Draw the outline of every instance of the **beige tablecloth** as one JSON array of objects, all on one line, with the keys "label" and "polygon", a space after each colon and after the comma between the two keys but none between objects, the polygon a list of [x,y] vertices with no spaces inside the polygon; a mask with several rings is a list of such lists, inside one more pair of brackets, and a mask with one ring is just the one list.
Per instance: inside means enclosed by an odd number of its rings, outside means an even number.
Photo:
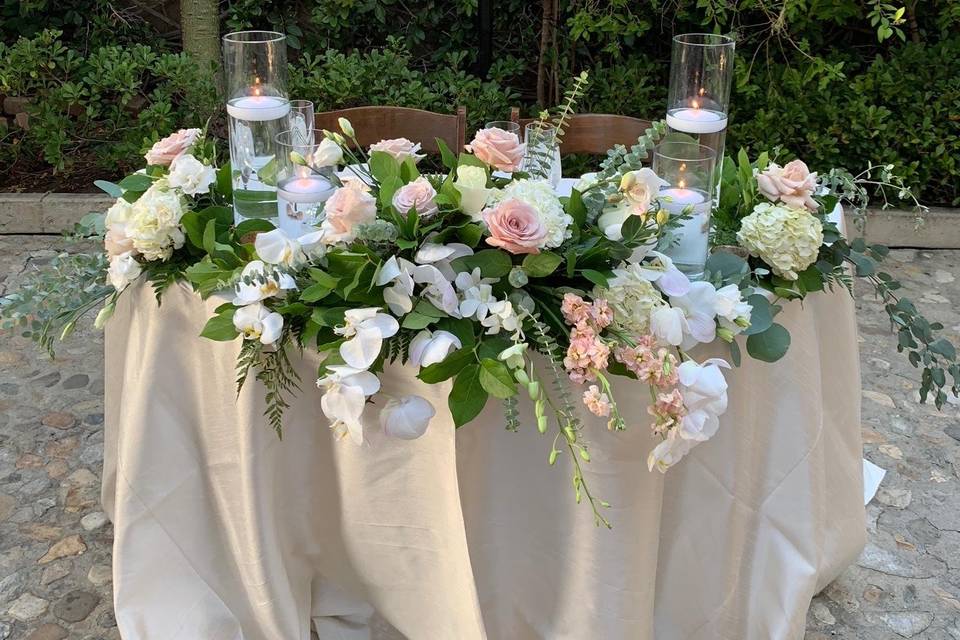
[{"label": "beige tablecloth", "polygon": [[592,491],[609,502],[613,531],[595,528],[588,506],[574,504],[567,459],[547,467],[550,440],[529,425],[518,433],[505,432],[499,405],[492,401],[476,421],[455,435],[445,402],[446,386],[424,387],[407,370],[393,369],[382,379],[385,394],[424,394],[439,410],[426,436],[411,442],[386,439],[376,425],[376,408],[367,409],[367,443],[362,447],[332,438],[321,412],[313,355],[299,362],[304,388],[291,405],[282,442],[264,425],[261,387],[250,382],[237,397],[233,386],[236,343],[218,343],[196,337],[218,300],[203,302],[183,286],[171,287],[158,308],[148,287],[139,286],[124,294],[107,332],[106,439],[103,502],[115,525],[114,578],[117,623],[125,640],[308,640],[312,621],[321,640],[368,638],[366,622],[374,609],[412,640],[640,639],[800,639],[810,597],[855,558],[864,542],[857,344],[852,304],[846,292],[814,296],[803,306],[790,304],[780,317],[794,339],[788,357],[773,365],[749,361],[730,373],[730,405],[717,436],[664,476],[646,471],[646,455],[654,443],[646,426],[645,390],[624,379],[617,395],[636,424],[626,433],[611,434],[594,419],[589,434],[593,459],[586,469]]}]

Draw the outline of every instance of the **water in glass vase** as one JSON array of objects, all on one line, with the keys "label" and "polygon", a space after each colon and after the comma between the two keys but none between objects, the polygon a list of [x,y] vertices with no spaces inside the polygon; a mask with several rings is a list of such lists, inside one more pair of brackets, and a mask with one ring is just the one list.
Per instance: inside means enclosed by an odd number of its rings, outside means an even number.
[{"label": "water in glass vase", "polygon": [[239,222],[253,218],[277,219],[278,215],[277,188],[277,134],[288,128],[289,101],[282,97],[253,95],[234,99],[228,102],[227,108],[230,131],[230,149],[234,195],[235,220]]}]

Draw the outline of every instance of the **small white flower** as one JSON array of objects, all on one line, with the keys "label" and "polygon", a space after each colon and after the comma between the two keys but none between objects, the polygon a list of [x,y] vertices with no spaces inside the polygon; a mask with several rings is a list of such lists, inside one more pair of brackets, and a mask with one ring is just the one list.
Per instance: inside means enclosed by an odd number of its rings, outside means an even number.
[{"label": "small white flower", "polygon": [[108,278],[111,284],[118,292],[122,291],[134,280],[141,275],[142,270],[140,265],[133,256],[132,252],[129,251],[111,258],[108,270]]},{"label": "small white flower", "polygon": [[319,144],[311,156],[309,164],[313,167],[320,168],[334,166],[341,164],[343,160],[343,152],[341,146],[335,141],[325,137]]},{"label": "small white flower", "polygon": [[379,355],[382,347],[383,340],[396,334],[399,329],[399,324],[395,318],[387,314],[381,313],[379,309],[375,307],[351,309],[345,312],[345,325],[334,329],[335,333],[350,339],[340,345],[339,353],[347,365],[356,369],[363,370],[368,369]]},{"label": "small white flower", "polygon": [[257,302],[237,309],[233,317],[234,327],[248,340],[258,340],[265,345],[273,344],[280,338],[283,326],[283,318],[281,314],[271,311],[261,303]]},{"label": "small white flower", "polygon": [[340,117],[338,120],[338,125],[343,133],[345,135],[351,138],[355,138],[355,133],[352,125],[350,121],[346,118]]},{"label": "small white flower", "polygon": [[511,302],[507,300],[493,302],[488,307],[489,314],[481,321],[481,325],[487,328],[486,334],[491,335],[499,333],[501,331],[512,332],[515,336],[519,334],[520,326],[520,319],[515,313]]},{"label": "small white flower", "polygon": [[287,267],[294,267],[305,261],[306,257],[298,241],[287,236],[285,232],[279,228],[270,231],[257,234],[254,242],[254,246],[258,256],[267,264],[280,265]]},{"label": "small white flower", "polygon": [[518,342],[503,350],[498,356],[498,359],[502,361],[511,369],[519,369],[525,365],[525,355],[527,347],[526,343]]},{"label": "small white flower", "polygon": [[209,193],[210,185],[214,183],[216,178],[216,173],[214,168],[201,162],[191,154],[182,154],[172,161],[167,179],[171,187],[178,188],[184,193],[191,196]]},{"label": "small white flower", "polygon": [[[235,286],[235,296],[233,300],[233,305],[242,306],[254,303],[279,294],[285,290],[296,289],[296,284],[293,278],[287,274],[279,274],[279,278],[268,275],[265,263],[259,260],[255,260],[248,263],[241,273],[241,281]],[[243,281],[250,280],[250,285]]]},{"label": "small white flower", "polygon": [[[459,311],[462,317],[467,318],[474,317],[481,321],[485,319],[489,311],[491,305],[497,302],[493,294],[491,285],[485,282],[474,280],[470,274],[463,272],[457,277],[457,284],[463,293],[463,298],[459,306]],[[474,269],[475,274],[479,275],[479,269]]]},{"label": "small white flower", "polygon": [[423,330],[417,334],[411,342],[409,348],[409,353],[411,361],[421,367],[425,367],[442,361],[453,351],[461,348],[461,341],[453,334],[447,331],[441,330],[434,332]]},{"label": "small white flower", "polygon": [[432,404],[423,397],[416,395],[408,395],[395,399],[389,400],[380,412],[379,421],[385,433],[392,437],[407,440],[416,439],[423,435],[436,412]]}]

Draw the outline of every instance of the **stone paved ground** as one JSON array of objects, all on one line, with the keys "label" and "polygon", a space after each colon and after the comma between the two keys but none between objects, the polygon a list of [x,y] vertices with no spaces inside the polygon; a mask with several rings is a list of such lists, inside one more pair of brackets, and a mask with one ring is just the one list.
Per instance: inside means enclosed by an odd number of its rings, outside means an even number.
[{"label": "stone paved ground", "polygon": [[[110,640],[118,638],[111,606],[110,560],[112,529],[98,505],[102,444],[103,357],[101,336],[86,326],[50,361],[23,338],[0,337],[0,639],[59,640]],[[952,404],[942,413],[917,402],[915,373],[895,349],[880,306],[859,290],[859,318],[863,375],[863,434],[867,458],[889,471],[877,497],[868,508],[869,543],[859,561],[815,599],[808,618],[807,640],[884,640],[905,637],[960,640],[960,410]],[[891,270],[905,281],[907,291],[927,309],[929,316],[942,322],[955,340],[960,334],[960,252],[894,251]],[[0,237],[0,292],[11,285],[25,268],[52,255],[62,243],[49,237]],[[396,637],[381,630],[378,637]]]}]

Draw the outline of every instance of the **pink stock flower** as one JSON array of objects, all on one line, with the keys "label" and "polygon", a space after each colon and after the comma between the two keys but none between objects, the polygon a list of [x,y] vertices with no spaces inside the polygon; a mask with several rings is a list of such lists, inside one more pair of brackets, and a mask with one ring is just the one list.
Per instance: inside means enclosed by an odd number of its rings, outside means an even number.
[{"label": "pink stock flower", "polygon": [[392,205],[402,214],[407,214],[411,209],[415,208],[418,215],[423,218],[431,216],[437,213],[439,209],[435,199],[437,192],[426,178],[421,176],[397,190],[392,199]]},{"label": "pink stock flower", "polygon": [[156,142],[144,156],[148,165],[161,166],[168,166],[179,156],[188,151],[200,136],[202,130],[195,128],[190,129],[182,129]]},{"label": "pink stock flower", "polygon": [[590,318],[590,304],[583,300],[583,298],[573,293],[569,292],[564,294],[561,310],[568,324],[572,326],[585,326]]},{"label": "pink stock flower", "polygon": [[547,231],[533,206],[518,199],[509,199],[501,202],[496,207],[484,210],[481,215],[491,234],[486,240],[487,244],[498,247],[515,254],[537,254],[547,235]]},{"label": "pink stock flower", "polygon": [[496,128],[478,130],[470,145],[469,143],[465,148],[486,164],[508,173],[520,170],[525,152],[525,145],[521,143],[517,134]]},{"label": "pink stock flower", "polygon": [[611,409],[611,403],[606,393],[602,393],[597,385],[590,385],[588,389],[583,395],[583,402],[590,412],[597,416],[606,417],[610,415]]},{"label": "pink stock flower", "polygon": [[659,393],[654,404],[648,407],[648,413],[655,418],[655,422],[653,426],[653,431],[658,434],[664,434],[674,425],[679,424],[680,420],[686,415],[686,410],[683,403],[683,398],[681,393],[678,389],[674,389],[668,393]]},{"label": "pink stock flower", "polygon": [[609,347],[599,339],[593,329],[588,327],[575,327],[570,333],[570,342],[564,362],[565,367],[571,380],[578,384],[588,380],[596,380],[596,371],[601,371],[607,368],[610,351]]},{"label": "pink stock flower", "polygon": [[678,381],[677,362],[675,356],[662,347],[655,352],[652,346],[652,341],[656,340],[651,336],[644,336],[636,347],[619,347],[615,353],[615,358],[627,367],[641,381],[663,389],[669,388],[676,385]]},{"label": "pink stock flower", "polygon": [[764,171],[757,175],[758,189],[769,199],[774,202],[780,201],[789,206],[796,208],[806,208],[811,211],[818,210],[818,203],[811,197],[817,186],[817,174],[810,172],[807,166],[803,161],[796,159],[782,167],[773,162]]},{"label": "pink stock flower", "polygon": [[613,311],[605,299],[595,299],[589,311],[590,317],[597,328],[602,330],[612,323],[614,316]]}]

